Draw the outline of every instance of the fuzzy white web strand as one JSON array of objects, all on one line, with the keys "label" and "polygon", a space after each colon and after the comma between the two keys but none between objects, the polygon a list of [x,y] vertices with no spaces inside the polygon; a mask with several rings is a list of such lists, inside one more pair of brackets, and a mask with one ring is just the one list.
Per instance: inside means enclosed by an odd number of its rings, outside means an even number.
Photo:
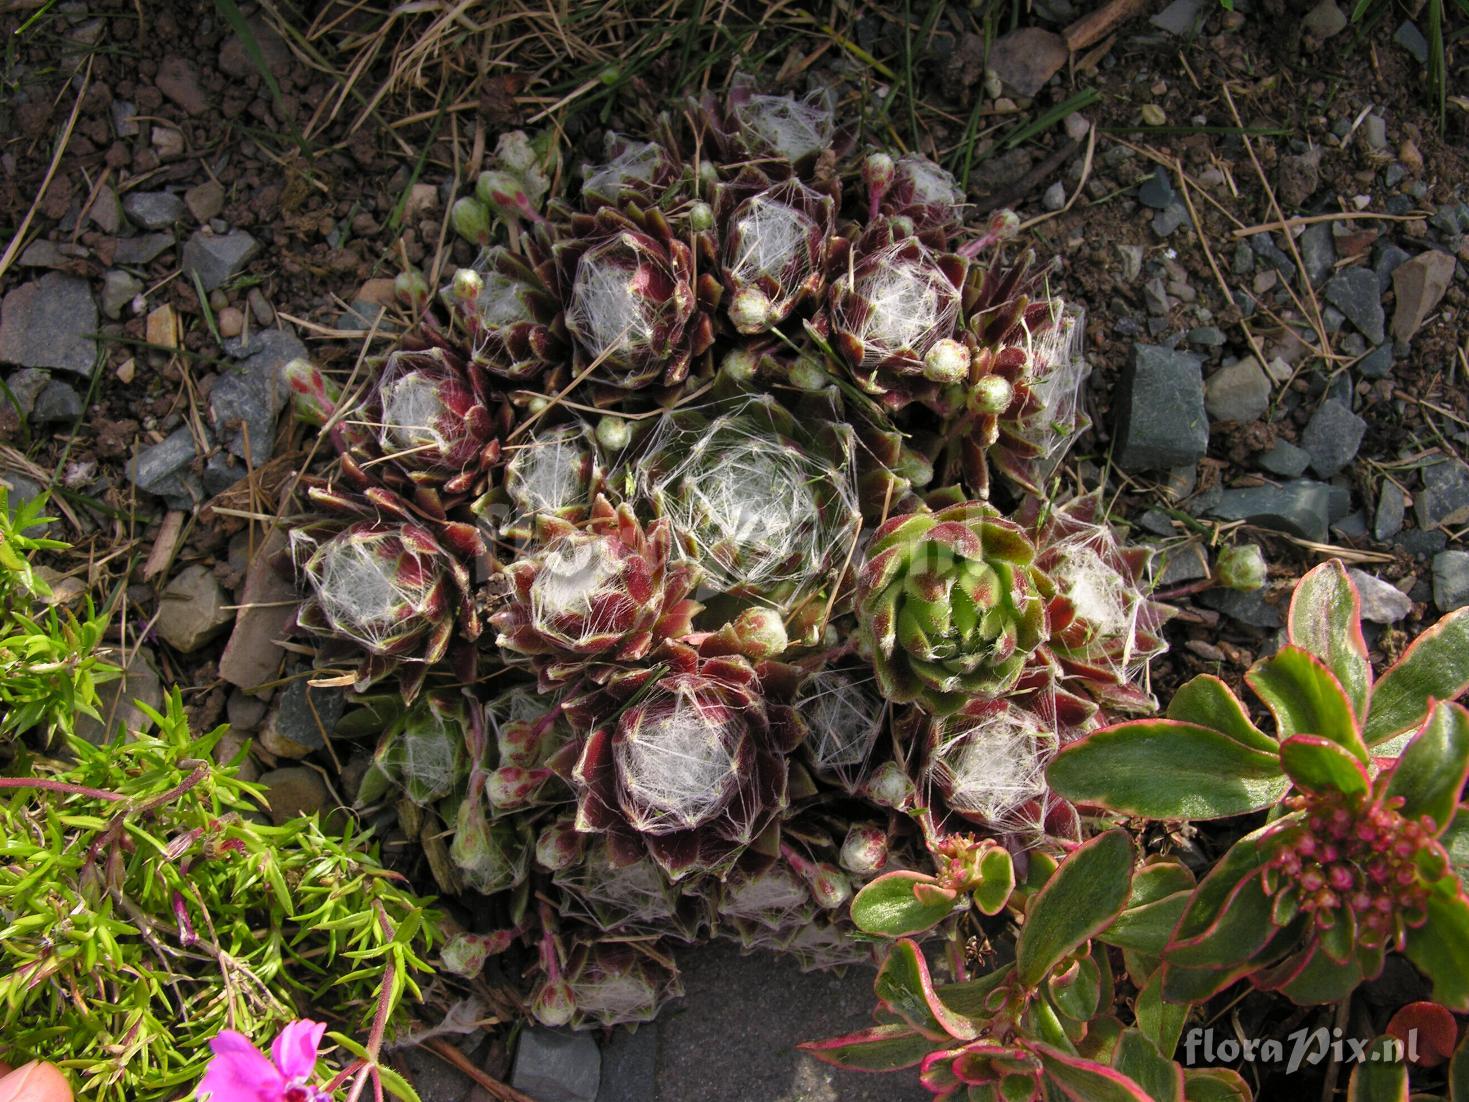
[{"label": "fuzzy white web strand", "polygon": [[585,861],[553,874],[555,884],[569,893],[568,902],[580,902],[584,908],[584,916],[604,930],[627,927],[662,926],[677,913],[677,889],[673,888],[652,861],[645,858],[624,867],[612,867],[604,845],[590,850]]},{"label": "fuzzy white web strand", "polygon": [[633,273],[619,257],[622,247],[615,239],[590,249],[579,259],[567,313],[568,325],[583,336],[588,351],[595,357],[648,343],[653,336],[653,319],[647,304],[634,288]]},{"label": "fuzzy white web strand", "polygon": [[446,795],[452,790],[459,766],[456,735],[435,721],[410,725],[402,733],[399,743],[400,770],[405,790],[414,802],[425,806]]},{"label": "fuzzy white web strand", "polygon": [[1057,732],[1035,715],[1012,708],[980,722],[944,721],[927,767],[928,780],[944,792],[950,806],[1003,832],[1025,832],[1039,829],[1040,823],[1026,807],[1044,799],[1047,789],[1043,770],[1058,745]]},{"label": "fuzzy white web strand", "polygon": [[628,140],[625,148],[610,160],[600,165],[585,166],[584,193],[608,196],[615,196],[621,189],[634,182],[647,183],[652,181],[664,153],[657,143]]},{"label": "fuzzy white web strand", "polygon": [[522,296],[523,288],[519,282],[487,264],[481,272],[482,286],[475,302],[475,309],[479,320],[486,328],[493,329],[525,320],[528,315]]},{"label": "fuzzy white web strand", "polygon": [[336,538],[321,548],[318,564],[319,577],[313,582],[324,614],[335,629],[372,650],[379,649],[405,617],[415,614],[420,594],[409,590],[398,581],[395,562],[385,560],[374,552],[385,537]]},{"label": "fuzzy white web strand", "polygon": [[754,921],[775,929],[786,928],[802,917],[810,919],[812,899],[808,888],[796,873],[783,864],[775,864],[759,873],[731,879],[720,899],[719,910],[721,915]]},{"label": "fuzzy white web strand", "polygon": [[810,732],[804,743],[818,772],[838,774],[852,784],[858,778],[872,751],[883,724],[883,707],[880,699],[847,674],[833,669],[814,674],[803,686],[795,705]]},{"label": "fuzzy white web strand", "polygon": [[810,264],[802,263],[799,271],[790,272],[793,262],[809,257],[805,244],[818,230],[816,224],[802,212],[784,203],[758,195],[749,202],[745,215],[738,220],[736,237],[741,249],[729,262],[729,270],[737,283],[750,283],[764,276],[794,287],[810,276]]},{"label": "fuzzy white web strand", "polygon": [[[958,315],[959,293],[930,261],[896,260],[896,254],[907,245],[901,243],[876,254],[869,272],[856,284],[852,297],[865,303],[860,318],[853,318],[847,309],[838,309],[838,319],[863,345],[862,367],[869,368],[891,357],[907,354],[922,356],[938,340],[951,333]],[[842,277],[842,283],[852,288],[851,275]]]},{"label": "fuzzy white web strand", "polygon": [[583,504],[587,488],[582,475],[591,453],[582,441],[580,426],[565,426],[536,437],[515,449],[506,463],[505,482],[507,494],[521,511],[521,520],[539,514],[557,514],[574,505]]},{"label": "fuzzy white web strand", "polygon": [[801,102],[786,96],[753,95],[741,111],[740,121],[765,147],[787,160],[796,161],[827,148],[831,143],[833,135],[833,121],[830,113],[819,106]]},{"label": "fuzzy white web strand", "polygon": [[1054,464],[1070,443],[1077,429],[1081,389],[1089,370],[1082,347],[1083,315],[1079,310],[1065,309],[1060,311],[1056,324],[1037,337],[1026,331],[1025,338],[1033,379],[1030,387],[1042,406],[1029,422],[1031,428],[1027,435],[1046,450],[1043,458]]},{"label": "fuzzy white web strand", "polygon": [[[556,638],[569,638],[572,643],[580,643],[606,630],[609,625],[600,621],[599,614],[606,615],[612,611],[619,590],[612,583],[620,576],[620,567],[604,537],[573,533],[553,540],[539,556],[539,570],[529,590],[531,621],[538,631]],[[577,637],[568,636],[569,624],[585,623],[586,631]]]},{"label": "fuzzy white web strand", "polygon": [[625,729],[615,752],[620,777],[639,805],[641,821],[634,824],[641,832],[656,834],[694,828],[710,820],[726,805],[737,782],[732,747],[737,746],[741,735],[737,719],[723,706],[700,700],[692,688],[678,684],[668,696],[650,698],[642,723],[631,729]]},{"label": "fuzzy white web strand", "polygon": [[441,453],[449,449],[450,443],[442,432],[445,410],[436,380],[425,372],[411,371],[387,381],[381,386],[383,431],[382,444],[386,452],[431,448]]},{"label": "fuzzy white web strand", "polygon": [[926,157],[910,154],[899,159],[898,172],[907,178],[912,186],[912,197],[915,202],[926,205],[953,207],[963,203],[963,194],[955,179],[948,171]]}]

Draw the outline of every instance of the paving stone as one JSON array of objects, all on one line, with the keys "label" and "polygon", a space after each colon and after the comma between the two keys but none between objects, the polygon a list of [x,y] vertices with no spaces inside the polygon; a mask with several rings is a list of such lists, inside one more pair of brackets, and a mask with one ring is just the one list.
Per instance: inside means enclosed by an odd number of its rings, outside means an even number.
[{"label": "paving stone", "polygon": [[1400,265],[1393,272],[1392,278],[1396,302],[1391,328],[1393,339],[1408,342],[1437,306],[1454,277],[1456,261],[1449,253],[1430,250]]},{"label": "paving stone", "polygon": [[1278,485],[1225,490],[1218,501],[1209,511],[1211,515],[1226,520],[1241,520],[1317,542],[1326,542],[1331,518],[1331,487],[1323,483],[1304,479],[1298,479]]},{"label": "paving stone", "polygon": [[215,637],[234,620],[235,612],[226,606],[230,603],[211,570],[201,565],[190,565],[169,582],[160,595],[155,629],[160,637],[176,650],[185,653],[193,652]]},{"label": "paving stone", "polygon": [[1381,299],[1381,290],[1376,274],[1364,267],[1354,267],[1338,273],[1326,283],[1324,294],[1327,301],[1333,305],[1373,344],[1380,344],[1385,338],[1385,317]]},{"label": "paving stone", "polygon": [[215,290],[239,274],[260,249],[259,243],[250,234],[239,230],[217,235],[201,228],[192,235],[184,246],[181,263],[185,272],[196,272],[206,292]]},{"label": "paving stone", "polygon": [[1433,594],[1435,604],[1442,614],[1469,605],[1469,552],[1445,550],[1435,555],[1432,562]]},{"label": "paving stone", "polygon": [[1370,622],[1384,624],[1394,623],[1408,615],[1413,610],[1413,602],[1406,594],[1390,583],[1354,567],[1348,569],[1348,574],[1356,585],[1361,599],[1362,618]]},{"label": "paving stone", "polygon": [[149,230],[165,229],[181,218],[185,209],[183,200],[176,194],[166,191],[131,192],[122,201],[123,211],[134,224]]},{"label": "paving stone", "polygon": [[1446,459],[1423,467],[1422,472],[1424,489],[1415,496],[1415,511],[1419,529],[1427,530],[1442,526],[1454,527],[1469,521],[1469,467],[1457,459]]},{"label": "paving stone", "polygon": [[601,1059],[598,1047],[590,1033],[557,1031],[534,1026],[522,1031],[518,1040],[510,1085],[541,1102],[595,1102],[601,1078]]},{"label": "paving stone", "polygon": [[0,303],[0,363],[65,370],[85,376],[92,375],[97,359],[96,333],[98,325],[98,312],[87,281],[76,276],[52,271],[36,280],[13,287]]},{"label": "paving stone", "polygon": [[1125,470],[1167,469],[1196,463],[1208,450],[1208,417],[1205,409],[1201,358],[1191,353],[1138,344],[1122,373],[1115,407],[1117,441],[1116,461]]},{"label": "paving stone", "polygon": [[1320,405],[1302,433],[1301,444],[1311,456],[1311,467],[1319,477],[1329,478],[1350,464],[1356,456],[1366,429],[1366,422],[1354,413],[1346,403],[1336,398],[1329,398]]},{"label": "paving stone", "polygon": [[657,1086],[657,1065],[658,1035],[657,1022],[641,1024],[634,1031],[624,1027],[616,1028],[601,1051],[601,1079],[596,1102],[648,1102],[655,1097]]},{"label": "paving stone", "polygon": [[1205,383],[1205,405],[1211,419],[1215,421],[1251,422],[1263,415],[1268,408],[1272,392],[1272,385],[1264,370],[1254,357],[1248,357],[1217,370]]}]

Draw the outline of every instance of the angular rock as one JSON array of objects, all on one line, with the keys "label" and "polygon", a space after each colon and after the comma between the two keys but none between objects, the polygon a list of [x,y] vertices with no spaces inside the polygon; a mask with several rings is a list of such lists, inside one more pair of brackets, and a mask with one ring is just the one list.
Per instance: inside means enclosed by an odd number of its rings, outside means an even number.
[{"label": "angular rock", "polygon": [[1425,489],[1416,495],[1414,504],[1419,530],[1429,530],[1440,526],[1455,527],[1469,521],[1469,467],[1457,460],[1447,459],[1426,466],[1421,470]]},{"label": "angular rock", "polygon": [[1196,33],[1202,22],[1202,17],[1213,7],[1209,0],[1175,0],[1149,20],[1152,25],[1178,37],[1187,37]]},{"label": "angular rock", "polygon": [[1347,17],[1336,4],[1335,0],[1321,0],[1302,19],[1303,26],[1314,37],[1320,40],[1326,40],[1336,35],[1346,28],[1348,22]]},{"label": "angular rock", "polygon": [[247,570],[235,626],[219,662],[219,674],[222,679],[249,692],[274,679],[284,655],[276,641],[282,637],[293,614],[296,597],[294,587],[276,568],[274,560],[286,549],[285,533],[277,529],[257,548]]},{"label": "angular rock", "polygon": [[298,759],[324,746],[326,737],[334,729],[344,709],[344,691],[337,688],[314,688],[309,686],[303,669],[277,697],[260,734],[260,744],[278,757]]},{"label": "angular rock", "polygon": [[36,400],[32,416],[36,422],[42,424],[53,424],[74,422],[83,412],[83,401],[81,395],[71,385],[59,380],[53,380],[41,392]]},{"label": "angular rock", "polygon": [[1324,297],[1333,305],[1373,344],[1380,344],[1385,338],[1385,318],[1378,279],[1371,270],[1363,267],[1353,267],[1340,272],[1329,280],[1325,286]]},{"label": "angular rock", "polygon": [[1407,496],[1395,483],[1384,480],[1379,492],[1378,501],[1373,523],[1373,537],[1380,542],[1388,541],[1402,530],[1406,512]]},{"label": "angular rock", "polygon": [[282,368],[293,359],[307,356],[306,348],[293,333],[278,329],[267,329],[250,334],[248,342],[238,338],[225,341],[225,350],[240,361],[220,376],[210,394],[209,403],[213,426],[230,453],[259,464],[273,452],[276,419],[289,399],[288,389],[281,377]]},{"label": "angular rock", "polygon": [[1208,443],[1208,417],[1205,409],[1201,359],[1194,354],[1140,344],[1134,346],[1134,355],[1123,370],[1115,404],[1117,447],[1115,461],[1125,470],[1164,469],[1194,464],[1206,454]]},{"label": "angular rock", "polygon": [[[47,487],[29,477],[7,469],[0,468],[0,491],[4,491],[7,515],[13,518],[17,509],[33,501],[47,491]],[[47,537],[53,526],[52,522],[43,524],[33,524],[22,530],[22,534],[34,538]]]},{"label": "angular rock", "polygon": [[1283,478],[1297,478],[1304,474],[1311,461],[1311,456],[1309,452],[1287,441],[1281,440],[1275,443],[1272,448],[1256,457],[1256,463],[1261,469]]},{"label": "angular rock", "polygon": [[1153,230],[1159,237],[1168,237],[1190,220],[1187,206],[1182,201],[1174,201],[1153,217],[1151,225]]},{"label": "angular rock", "polygon": [[114,254],[114,262],[121,265],[136,266],[148,264],[164,252],[175,246],[175,240],[172,234],[159,232],[119,239]]},{"label": "angular rock", "polygon": [[1283,623],[1280,609],[1266,599],[1266,590],[1240,591],[1220,587],[1207,590],[1197,595],[1199,603],[1247,625],[1268,630],[1279,629]]},{"label": "angular rock", "polygon": [[259,250],[259,244],[249,233],[237,230],[219,236],[201,228],[192,235],[183,248],[181,264],[185,272],[196,273],[206,291],[212,291],[238,275]]},{"label": "angular rock", "polygon": [[1453,279],[1456,261],[1449,253],[1430,250],[1400,265],[1393,271],[1392,278],[1396,302],[1391,328],[1393,339],[1407,342],[1437,306]]},{"label": "angular rock", "polygon": [[1156,576],[1155,585],[1162,589],[1210,577],[1210,569],[1207,557],[1201,545],[1196,542],[1191,542],[1175,550],[1167,552],[1161,572]]},{"label": "angular rock", "polygon": [[143,283],[130,273],[120,270],[110,270],[104,273],[100,301],[103,315],[112,320],[119,320],[123,312],[137,295],[143,291]]},{"label": "angular rock", "polygon": [[1394,623],[1411,613],[1414,602],[1394,585],[1354,567],[1348,569],[1348,574],[1356,585],[1361,599],[1361,614],[1363,619],[1374,623],[1387,624]]},{"label": "angular rock", "polygon": [[1366,429],[1366,422],[1354,413],[1346,403],[1337,398],[1328,398],[1319,407],[1302,433],[1301,443],[1305,450],[1310,453],[1312,470],[1321,478],[1329,478],[1347,466],[1355,458]]},{"label": "angular rock", "polygon": [[168,56],[160,63],[154,82],[159,90],[191,116],[203,114],[208,108],[208,100],[200,84],[197,70],[193,64],[178,56]]},{"label": "angular rock", "polygon": [[[51,383],[51,376],[49,372],[38,368],[25,368],[11,374],[4,382],[22,417],[29,417],[33,411],[38,398]],[[0,402],[10,405],[4,396],[0,394]]]},{"label": "angular rock", "polygon": [[122,201],[123,211],[134,224],[149,230],[165,229],[181,218],[184,212],[184,203],[176,194],[166,191],[131,192]]},{"label": "angular rock", "polygon": [[87,280],[54,270],[34,281],[14,287],[0,303],[0,363],[65,370],[85,376],[92,375],[97,359],[96,333],[98,325],[98,313]]},{"label": "angular rock", "polygon": [[234,620],[235,614],[212,571],[201,565],[190,565],[169,582],[160,595],[155,629],[160,637],[175,649],[183,653],[193,652],[216,636]]},{"label": "angular rock", "polygon": [[[1298,245],[1307,277],[1313,286],[1317,286],[1330,275],[1336,260],[1336,250],[1330,223],[1322,222],[1310,225],[1302,232]],[[1289,205],[1299,207],[1300,202]]]},{"label": "angular rock", "polygon": [[151,721],[133,702],[141,701],[156,710],[162,706],[163,690],[152,651],[140,646],[133,650],[122,677],[98,687],[98,717],[78,715],[76,721],[76,734],[94,745],[102,745],[122,735],[151,726]]},{"label": "angular rock", "polygon": [[308,816],[321,810],[327,801],[328,791],[325,783],[317,772],[305,766],[290,766],[269,771],[260,776],[259,783],[265,787],[269,813],[272,820],[278,826],[300,816]]},{"label": "angular rock", "polygon": [[36,238],[21,253],[18,260],[19,266],[26,267],[56,269],[66,269],[73,263],[73,259],[61,251],[61,247],[56,242],[43,238]]},{"label": "angular rock", "polygon": [[[1319,148],[1303,154],[1281,157],[1278,171],[1278,188],[1280,201],[1288,208],[1300,208],[1320,186],[1320,153]],[[1329,243],[1330,235],[1329,223],[1320,223],[1323,228]]]},{"label": "angular rock", "polygon": [[511,1085],[541,1102],[596,1102],[601,1074],[601,1057],[596,1042],[588,1033],[555,1031],[532,1026],[521,1033],[516,1050]]},{"label": "angular rock", "polygon": [[1435,604],[1441,613],[1448,613],[1469,604],[1469,552],[1445,550],[1435,555],[1432,562],[1433,595]]},{"label": "angular rock", "polygon": [[162,496],[171,496],[183,492],[184,484],[181,479],[197,454],[194,439],[188,427],[184,426],[177,429],[162,441],[144,448],[129,464],[128,477],[139,489]]},{"label": "angular rock", "polygon": [[1139,186],[1137,199],[1146,206],[1159,211],[1165,210],[1177,200],[1168,170],[1160,166]]},{"label": "angular rock", "polygon": [[1404,20],[1398,27],[1393,36],[1393,41],[1405,49],[1422,65],[1427,65],[1429,52],[1429,43],[1417,26],[1410,20]]},{"label": "angular rock", "polygon": [[1070,55],[1065,40],[1053,31],[1028,26],[1003,35],[993,43],[988,60],[989,66],[1012,92],[1026,98],[1034,97],[1047,82],[1066,64]]},{"label": "angular rock", "polygon": [[1225,490],[1216,504],[1209,511],[1212,516],[1227,520],[1243,520],[1262,527],[1285,532],[1316,542],[1326,542],[1331,516],[1331,486],[1302,478],[1274,486],[1265,486]]},{"label": "angular rock", "polygon": [[1387,377],[1391,372],[1394,365],[1394,355],[1392,343],[1386,342],[1367,354],[1355,364],[1355,370],[1361,378],[1373,380]]},{"label": "angular rock", "polygon": [[200,223],[205,223],[219,215],[224,206],[225,193],[221,184],[213,180],[208,180],[189,188],[185,193],[184,200],[190,214]]},{"label": "angular rock", "polygon": [[1251,422],[1262,416],[1268,408],[1272,391],[1271,381],[1255,357],[1248,357],[1217,370],[1205,383],[1205,405],[1210,418],[1215,421]]}]

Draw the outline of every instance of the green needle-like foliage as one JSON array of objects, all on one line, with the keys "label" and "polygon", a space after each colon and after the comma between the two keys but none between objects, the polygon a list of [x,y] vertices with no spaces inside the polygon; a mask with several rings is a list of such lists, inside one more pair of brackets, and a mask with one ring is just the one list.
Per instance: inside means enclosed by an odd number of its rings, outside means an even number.
[{"label": "green needle-like foliage", "polygon": [[239,779],[234,765],[216,766],[210,754],[225,728],[194,736],[176,689],[150,732],[103,748],[72,740],[73,763],[64,767],[38,763],[30,777],[0,777],[0,1055],[12,1065],[43,1057],[65,1069],[83,1098],[107,1102],[161,1102],[190,1094],[210,1055],[208,1041],[224,1028],[263,1038],[308,1011],[364,1036],[380,1006],[386,1009],[389,1033],[406,1018],[405,996],[421,996],[416,978],[436,937],[436,914],[387,870],[353,827],[326,833],[315,816],[275,826],[262,822],[260,789]]}]

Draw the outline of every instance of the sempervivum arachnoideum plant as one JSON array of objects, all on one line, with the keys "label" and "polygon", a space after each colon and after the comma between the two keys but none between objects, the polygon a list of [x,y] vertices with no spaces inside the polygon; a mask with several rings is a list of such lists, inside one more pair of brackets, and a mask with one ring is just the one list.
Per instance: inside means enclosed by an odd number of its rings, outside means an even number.
[{"label": "sempervivum arachnoideum plant", "polygon": [[470,365],[510,382],[545,381],[552,384],[564,376],[570,346],[560,301],[546,284],[545,247],[533,238],[534,258],[525,259],[501,247],[485,250],[472,267],[460,269],[439,295],[450,313],[451,334],[438,334],[437,339],[449,345],[463,343]]}]

